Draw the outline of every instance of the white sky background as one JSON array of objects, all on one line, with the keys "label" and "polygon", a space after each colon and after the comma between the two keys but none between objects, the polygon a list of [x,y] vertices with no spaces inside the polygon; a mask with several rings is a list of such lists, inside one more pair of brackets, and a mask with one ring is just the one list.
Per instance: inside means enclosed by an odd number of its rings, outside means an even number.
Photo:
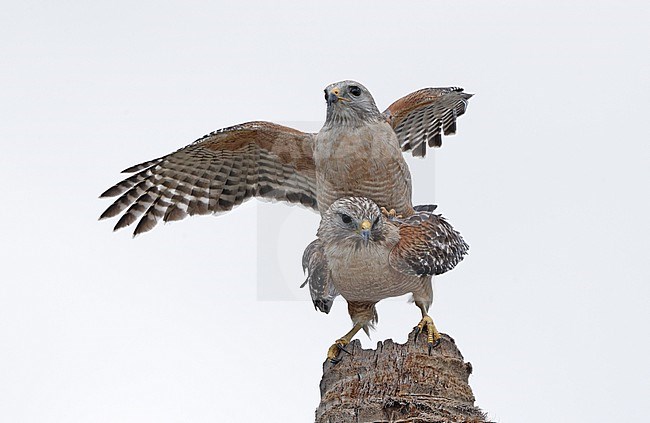
[{"label": "white sky background", "polygon": [[[0,163],[4,202],[0,212],[0,420],[7,422],[114,422],[313,421],[323,360],[328,346],[350,327],[344,301],[337,302],[329,316],[314,311],[307,290],[296,289],[303,279],[299,258],[314,235],[319,218],[304,209],[250,202],[225,216],[193,218],[165,226],[132,240],[129,231],[110,232],[115,221],[96,222],[109,203],[96,196],[119,179],[123,168],[170,152],[217,128],[260,118],[316,130],[326,115],[322,89],[334,80],[355,79],[370,88],[381,110],[397,98],[421,87],[458,85],[475,94],[453,137],[433,157],[412,162],[415,203],[436,203],[471,245],[470,256],[452,272],[437,279],[433,316],[439,328],[453,337],[476,371],[469,379],[479,405],[499,422],[646,421],[650,388],[648,325],[650,291],[648,201],[650,138],[648,124],[650,9],[647,2],[504,2],[325,2],[321,5],[195,2],[24,2],[3,3],[0,30],[0,125],[2,148]],[[402,298],[379,304],[380,322],[372,340],[359,336],[366,348],[388,337],[401,342],[419,319],[418,309]],[[284,220],[275,246],[257,225],[272,215]],[[267,283],[284,284],[290,294],[279,300],[262,294]],[[272,255],[278,245],[283,249],[272,264],[257,258],[258,249]]]}]

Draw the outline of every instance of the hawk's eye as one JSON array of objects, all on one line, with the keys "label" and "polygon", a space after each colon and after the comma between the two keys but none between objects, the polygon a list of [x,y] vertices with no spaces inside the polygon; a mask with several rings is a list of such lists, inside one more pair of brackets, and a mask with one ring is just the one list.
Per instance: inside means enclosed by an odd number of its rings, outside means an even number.
[{"label": "hawk's eye", "polygon": [[343,223],[348,224],[352,221],[352,219],[349,215],[345,214],[341,214],[341,219]]},{"label": "hawk's eye", "polygon": [[349,88],[349,92],[353,95],[357,97],[361,95],[361,89],[357,86],[352,86]]},{"label": "hawk's eye", "polygon": [[375,228],[378,224],[380,220],[380,219],[379,215],[374,221],[372,225],[372,228]]}]

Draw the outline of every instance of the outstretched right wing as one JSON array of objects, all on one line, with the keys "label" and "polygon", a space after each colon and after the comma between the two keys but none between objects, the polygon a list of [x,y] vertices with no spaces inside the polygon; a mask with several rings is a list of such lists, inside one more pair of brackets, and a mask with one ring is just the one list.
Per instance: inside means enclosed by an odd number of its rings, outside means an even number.
[{"label": "outstretched right wing", "polygon": [[122,215],[113,229],[117,230],[137,222],[134,235],[151,230],[160,220],[167,221],[181,220],[189,215],[218,213],[228,211],[251,197],[258,197],[301,204],[317,211],[315,166],[313,158],[313,147],[314,135],[268,122],[250,122],[216,131],[171,154],[130,167],[122,172],[134,174],[106,190],[100,197],[120,197],[101,215],[100,219]]},{"label": "outstretched right wing", "polygon": [[422,157],[426,156],[426,147],[440,147],[442,143],[442,134],[449,135],[456,133],[456,119],[464,113],[468,104],[468,100],[474,95],[465,93],[462,88],[454,87],[447,88],[425,88],[409,94],[399,99],[389,106],[383,113],[389,123],[393,127],[403,151],[411,150],[413,155]]}]

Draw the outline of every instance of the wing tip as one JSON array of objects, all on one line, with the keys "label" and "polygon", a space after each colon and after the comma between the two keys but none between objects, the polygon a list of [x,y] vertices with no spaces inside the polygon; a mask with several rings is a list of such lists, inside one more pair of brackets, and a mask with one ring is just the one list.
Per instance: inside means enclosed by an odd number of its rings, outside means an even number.
[{"label": "wing tip", "polygon": [[119,186],[119,184],[116,184],[106,190],[100,194],[98,198],[108,198],[115,197],[123,193],[124,189],[123,191]]},{"label": "wing tip", "polygon": [[330,312],[333,302],[332,300],[328,300],[318,299],[313,301],[315,309],[324,313],[327,314]]},{"label": "wing tip", "polygon": [[443,131],[445,136],[447,136],[456,134],[457,130],[457,126],[455,118],[447,127],[443,127]]},{"label": "wing tip", "polygon": [[99,220],[103,220],[109,218],[115,217],[115,216],[119,215],[124,208],[119,204],[119,199],[118,202],[116,202],[112,204],[100,215]]},{"label": "wing tip", "polygon": [[160,163],[166,156],[162,156],[164,157],[159,157],[154,159],[139,163],[135,165],[129,167],[121,171],[121,173],[134,173],[148,168],[152,166],[154,166]]},{"label": "wing tip", "polygon": [[414,157],[419,157],[424,158],[426,155],[426,142],[423,141],[416,146],[411,148],[411,152]]},{"label": "wing tip", "polygon": [[122,170],[120,173],[126,174],[131,173],[137,172],[140,168],[141,165],[142,167],[142,164],[137,164]]},{"label": "wing tip", "polygon": [[463,87],[456,86],[452,86],[454,87],[450,87],[446,89],[449,90],[449,91],[458,93],[464,97],[469,98],[471,98],[476,93],[467,93]]}]

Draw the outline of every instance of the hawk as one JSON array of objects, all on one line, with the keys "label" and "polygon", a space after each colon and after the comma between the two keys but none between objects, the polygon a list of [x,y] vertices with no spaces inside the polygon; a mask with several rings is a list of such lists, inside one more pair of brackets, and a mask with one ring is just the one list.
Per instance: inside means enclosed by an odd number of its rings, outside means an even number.
[{"label": "hawk", "polygon": [[414,213],[405,218],[383,210],[372,200],[362,197],[347,197],[335,200],[324,214],[317,232],[317,239],[307,246],[303,256],[303,268],[309,274],[302,286],[308,284],[314,305],[320,311],[328,313],[336,295],[342,295],[348,303],[348,311],[353,323],[353,328],[330,347],[327,358],[336,363],[338,353],[347,345],[358,331],[363,329],[367,334],[377,320],[376,303],[383,299],[412,293],[414,302],[422,312],[422,319],[417,325],[419,332],[426,331],[429,354],[441,337],[428,313],[432,300],[432,276],[444,273],[454,268],[467,254],[469,247],[458,232],[441,216],[433,213],[437,206],[427,205],[414,207]]},{"label": "hawk", "polygon": [[135,224],[134,236],[152,229],[158,222],[176,221],[192,215],[216,214],[227,211],[253,197],[301,204],[324,214],[335,200],[348,196],[364,196],[404,216],[414,214],[411,202],[411,177],[401,151],[410,151],[415,156],[424,157],[428,147],[441,147],[442,136],[456,133],[456,118],[464,113],[471,94],[465,94],[461,88],[424,88],[397,100],[382,113],[378,109],[370,93],[363,85],[353,81],[342,81],[329,85],[325,90],[327,109],[326,121],[318,134],[307,133],[269,122],[249,122],[215,131],[172,153],[128,168],[122,172],[133,174],[102,193],[100,197],[118,197],[103,213],[99,219],[121,216],[113,228],[117,230]]}]

